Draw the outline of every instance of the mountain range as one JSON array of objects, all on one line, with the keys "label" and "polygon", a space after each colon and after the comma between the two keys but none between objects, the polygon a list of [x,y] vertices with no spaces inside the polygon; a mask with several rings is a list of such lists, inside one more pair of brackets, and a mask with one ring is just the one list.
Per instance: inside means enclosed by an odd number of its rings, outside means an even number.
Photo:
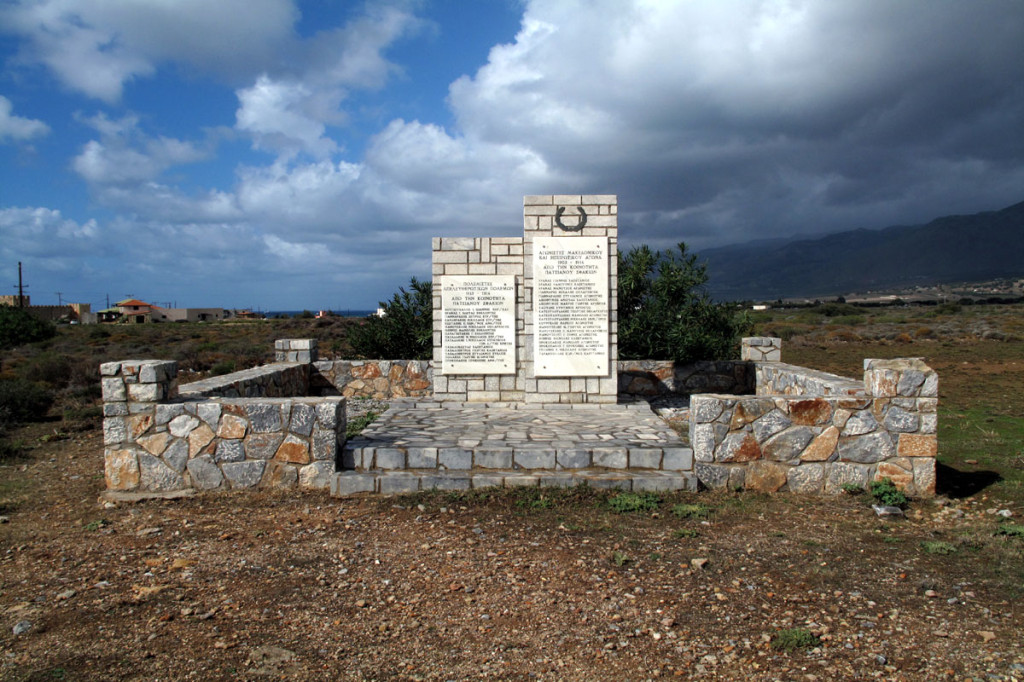
[{"label": "mountain range", "polygon": [[764,240],[704,250],[697,254],[708,266],[708,292],[717,300],[770,300],[793,297],[823,297],[874,290],[1024,276],[1024,201],[1001,210],[941,217],[922,225],[894,226],[878,230],[861,229],[831,234],[823,237]]}]

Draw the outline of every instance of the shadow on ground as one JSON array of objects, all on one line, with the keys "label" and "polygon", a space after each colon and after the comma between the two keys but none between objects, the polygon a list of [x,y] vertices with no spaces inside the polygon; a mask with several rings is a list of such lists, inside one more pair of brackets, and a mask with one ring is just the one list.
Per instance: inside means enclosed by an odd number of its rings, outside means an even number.
[{"label": "shadow on ground", "polygon": [[936,493],[952,498],[966,498],[978,493],[995,483],[1002,480],[1002,476],[997,472],[988,470],[980,471],[961,471],[941,463],[936,463]]}]

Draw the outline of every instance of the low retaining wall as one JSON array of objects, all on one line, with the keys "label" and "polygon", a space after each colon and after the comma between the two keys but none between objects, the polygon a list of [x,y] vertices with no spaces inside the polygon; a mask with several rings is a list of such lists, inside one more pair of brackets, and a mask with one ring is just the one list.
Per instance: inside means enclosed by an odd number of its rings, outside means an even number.
[{"label": "low retaining wall", "polygon": [[712,394],[691,396],[690,436],[698,479],[709,488],[739,487],[770,492],[786,490],[802,493],[837,493],[848,483],[864,489],[870,482],[888,478],[912,495],[930,495],[935,493],[935,460],[937,452],[938,375],[920,359],[865,360],[864,383],[780,363],[757,363],[757,395],[751,396]]},{"label": "low retaining wall", "polygon": [[310,392],[319,395],[340,395],[353,398],[371,398],[381,400],[410,397],[431,397],[433,371],[430,360],[341,360],[337,361],[319,361],[314,363],[310,379]]},{"label": "low retaining wall", "polygon": [[618,366],[619,395],[650,397],[672,394],[690,395],[702,392],[712,392],[742,394],[755,392],[755,367],[753,363],[741,361],[706,361],[683,364],[670,361],[637,360],[633,361],[619,361]]},{"label": "low retaining wall", "polygon": [[[345,399],[338,397],[269,397],[247,398],[213,397],[203,394],[202,381],[187,385],[179,392],[176,382],[176,362],[156,360],[133,360],[101,365],[104,410],[105,477],[108,491],[162,493],[194,489],[202,490],[267,487],[327,488],[346,434]],[[255,392],[257,386],[284,386],[290,382],[247,383],[229,375],[220,384],[209,387],[212,392],[228,390],[240,383]],[[295,377],[295,368],[308,367],[285,363],[266,368],[258,377]]]},{"label": "low retaining wall", "polygon": [[179,386],[179,395],[184,398],[215,397],[239,398],[308,396],[310,392],[310,365],[293,362],[280,362],[206,379]]}]

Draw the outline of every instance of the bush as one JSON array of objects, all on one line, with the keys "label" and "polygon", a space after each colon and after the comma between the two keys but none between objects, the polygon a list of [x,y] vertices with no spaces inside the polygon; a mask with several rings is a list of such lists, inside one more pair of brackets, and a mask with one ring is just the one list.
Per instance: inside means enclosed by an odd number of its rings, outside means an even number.
[{"label": "bush", "polygon": [[619,356],[623,359],[673,360],[682,363],[704,360],[726,359],[738,356],[739,338],[752,330],[752,322],[745,313],[739,314],[731,308],[713,303],[702,287],[708,279],[705,265],[697,263],[697,257],[687,252],[685,244],[680,243],[677,251],[652,251],[646,245],[634,248],[626,254],[619,253],[618,274],[618,322]]},{"label": "bush", "polygon": [[0,349],[5,349],[51,338],[56,334],[56,327],[51,323],[39,320],[23,309],[4,305],[0,305]]},{"label": "bush", "polygon": [[411,292],[401,288],[393,297],[390,303],[380,303],[384,316],[371,316],[362,324],[351,330],[350,343],[357,357],[367,359],[430,359],[432,355],[433,324],[432,317],[432,286],[430,282],[421,282],[412,277],[410,284]]},{"label": "bush", "polygon": [[896,486],[890,478],[886,477],[879,481],[875,481],[870,484],[870,493],[878,503],[882,505],[902,508],[907,505],[908,499],[903,491]]},{"label": "bush", "polygon": [[770,642],[773,649],[784,651],[794,651],[800,649],[806,649],[816,647],[820,642],[820,638],[805,628],[791,628],[777,632]]},{"label": "bush", "polygon": [[54,400],[53,393],[40,385],[23,379],[0,380],[0,427],[8,423],[31,421],[45,416]]}]

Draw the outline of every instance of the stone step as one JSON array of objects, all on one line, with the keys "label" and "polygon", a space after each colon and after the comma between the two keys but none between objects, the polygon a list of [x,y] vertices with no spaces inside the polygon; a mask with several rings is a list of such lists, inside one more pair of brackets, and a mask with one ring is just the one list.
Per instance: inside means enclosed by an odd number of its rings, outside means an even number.
[{"label": "stone step", "polygon": [[573,470],[499,469],[463,471],[431,470],[394,470],[373,469],[336,472],[331,478],[330,492],[333,497],[340,497],[360,493],[401,494],[433,489],[442,490],[464,490],[491,487],[571,487],[582,484],[596,488],[659,492],[682,490],[697,491],[697,478],[692,472],[653,470],[644,471],[636,470],[579,469]]}]

